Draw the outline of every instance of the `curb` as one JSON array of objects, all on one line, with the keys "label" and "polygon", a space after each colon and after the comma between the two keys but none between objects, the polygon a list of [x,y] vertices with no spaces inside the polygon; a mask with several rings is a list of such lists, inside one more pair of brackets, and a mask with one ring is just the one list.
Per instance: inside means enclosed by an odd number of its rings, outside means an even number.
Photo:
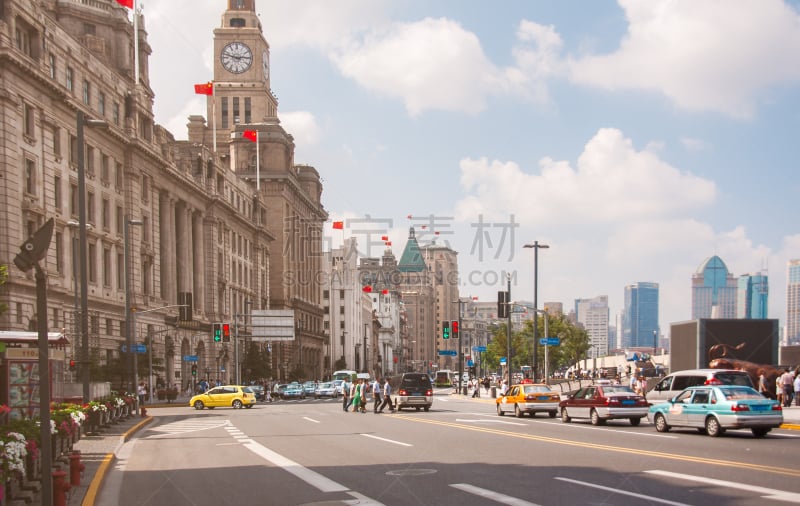
[{"label": "curb", "polygon": [[[96,472],[89,486],[81,504],[84,506],[93,506],[106,474],[109,468],[115,459],[115,453],[113,452],[105,455]],[[148,416],[125,432],[120,438],[120,444],[127,442],[131,436],[143,427],[151,422],[153,418]]]}]

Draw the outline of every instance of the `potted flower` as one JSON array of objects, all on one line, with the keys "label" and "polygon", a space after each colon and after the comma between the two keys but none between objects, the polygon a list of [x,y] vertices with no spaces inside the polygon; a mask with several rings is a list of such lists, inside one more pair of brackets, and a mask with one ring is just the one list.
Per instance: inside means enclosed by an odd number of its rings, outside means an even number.
[{"label": "potted flower", "polygon": [[27,442],[24,436],[17,432],[0,430],[0,501],[5,491],[5,484],[18,475],[25,476],[25,462],[27,454],[26,446]]}]

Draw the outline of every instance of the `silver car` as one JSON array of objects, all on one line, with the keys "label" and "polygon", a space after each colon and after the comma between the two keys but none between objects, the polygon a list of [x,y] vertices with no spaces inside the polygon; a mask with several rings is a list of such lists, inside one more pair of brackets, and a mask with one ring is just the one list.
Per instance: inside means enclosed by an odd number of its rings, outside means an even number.
[{"label": "silver car", "polygon": [[314,396],[317,400],[322,397],[330,397],[336,399],[339,395],[339,390],[336,385],[332,382],[319,383],[314,392]]}]

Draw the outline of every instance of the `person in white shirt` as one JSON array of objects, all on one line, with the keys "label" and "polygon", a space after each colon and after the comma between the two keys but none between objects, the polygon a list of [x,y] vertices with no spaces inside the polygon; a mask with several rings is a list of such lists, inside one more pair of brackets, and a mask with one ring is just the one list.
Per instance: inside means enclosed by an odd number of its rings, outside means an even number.
[{"label": "person in white shirt", "polygon": [[392,414],[395,410],[395,409],[391,399],[392,389],[388,379],[384,379],[383,392],[383,400],[378,410],[378,413],[382,413],[384,408],[388,405]]}]

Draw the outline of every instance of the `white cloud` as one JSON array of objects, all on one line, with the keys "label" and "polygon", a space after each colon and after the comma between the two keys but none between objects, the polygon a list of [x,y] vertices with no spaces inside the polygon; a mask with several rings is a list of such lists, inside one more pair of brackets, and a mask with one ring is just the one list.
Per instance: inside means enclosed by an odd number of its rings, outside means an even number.
[{"label": "white cloud", "polygon": [[511,212],[530,223],[547,223],[578,224],[626,221],[636,217],[657,217],[678,214],[711,204],[716,197],[716,186],[712,182],[679,170],[660,159],[653,152],[636,150],[629,139],[615,128],[600,129],[586,145],[577,162],[577,169],[573,169],[568,162],[546,158],[540,161],[540,174],[530,174],[524,171],[514,162],[489,161],[485,159],[465,159],[461,161],[461,183],[467,196],[456,205],[457,216],[467,220],[479,213],[496,219]]},{"label": "white cloud", "polygon": [[399,23],[382,32],[373,31],[339,51],[334,60],[344,75],[355,80],[360,86],[379,94],[402,99],[409,114],[416,115],[427,109],[436,109],[469,112],[481,111],[485,106],[485,96],[491,85],[489,76],[496,74],[496,70],[484,55],[480,42],[474,34],[465,30],[457,23],[451,20],[427,18],[421,21],[412,23]]},{"label": "white cloud", "polygon": [[304,146],[306,147],[315,145],[321,140],[322,132],[314,116],[311,112],[305,111],[293,111],[291,112],[283,112],[279,114],[281,123],[285,130],[294,137],[296,146]]},{"label": "white cloud", "polygon": [[618,50],[612,54],[589,56],[571,60],[571,79],[579,83],[613,90],[640,89],[661,92],[679,107],[690,110],[708,110],[717,111],[736,117],[752,116],[758,96],[765,88],[796,83],[800,80],[800,22],[797,12],[780,0],[668,0],[618,0],[624,10],[629,23],[628,31]]},{"label": "white cloud", "polygon": [[183,106],[176,114],[169,118],[162,126],[172,133],[177,140],[186,140],[188,137],[188,132],[187,125],[189,116],[194,115],[200,115],[205,118],[207,115],[207,100],[205,95],[196,95],[184,102]]},{"label": "white cloud", "polygon": [[704,140],[695,138],[687,137],[682,137],[680,140],[681,144],[689,151],[694,152],[704,151],[712,148],[711,144]]}]

